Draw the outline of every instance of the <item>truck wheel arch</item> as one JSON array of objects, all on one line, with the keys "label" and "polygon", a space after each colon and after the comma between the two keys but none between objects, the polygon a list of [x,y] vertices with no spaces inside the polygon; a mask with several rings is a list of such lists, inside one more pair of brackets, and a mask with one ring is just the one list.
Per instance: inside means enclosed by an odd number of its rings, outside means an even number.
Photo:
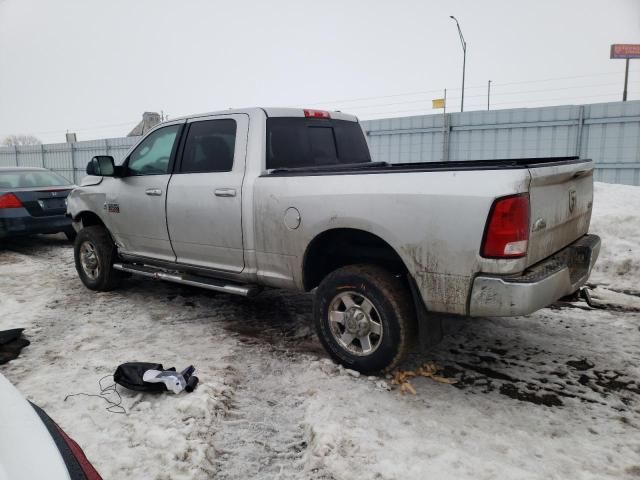
[{"label": "truck wheel arch", "polygon": [[380,266],[395,274],[406,275],[408,270],[401,257],[389,243],[380,237],[365,230],[350,228],[334,228],[320,233],[309,243],[303,257],[302,274],[305,291],[309,291],[317,287],[324,277],[333,271],[344,266],[354,264],[371,264]]},{"label": "truck wheel arch", "polygon": [[73,222],[77,224],[81,223],[82,227],[85,227],[98,225],[104,227],[108,232],[108,229],[102,220],[98,215],[93,212],[89,211],[82,211],[72,218]]}]

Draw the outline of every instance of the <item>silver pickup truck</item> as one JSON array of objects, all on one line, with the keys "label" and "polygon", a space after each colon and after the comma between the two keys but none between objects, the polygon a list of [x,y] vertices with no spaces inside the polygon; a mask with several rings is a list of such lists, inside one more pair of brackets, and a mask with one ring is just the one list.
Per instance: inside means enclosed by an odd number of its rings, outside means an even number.
[{"label": "silver pickup truck", "polygon": [[362,372],[381,372],[395,367],[417,338],[425,346],[441,335],[435,311],[477,317],[527,315],[577,290],[586,282],[599,252],[600,238],[588,234],[593,200],[593,163],[589,160],[558,158],[395,164],[372,162],[364,133],[356,118],[345,113],[298,109],[254,108],[191,116],[159,124],[135,145],[118,166],[110,156],[94,157],[87,167],[88,178],[68,196],[68,212],[78,233],[75,243],[75,264],[81,280],[89,289],[101,291],[115,288],[124,272],[245,296],[253,296],[266,286],[314,293],[314,325],[321,341],[334,360]]}]

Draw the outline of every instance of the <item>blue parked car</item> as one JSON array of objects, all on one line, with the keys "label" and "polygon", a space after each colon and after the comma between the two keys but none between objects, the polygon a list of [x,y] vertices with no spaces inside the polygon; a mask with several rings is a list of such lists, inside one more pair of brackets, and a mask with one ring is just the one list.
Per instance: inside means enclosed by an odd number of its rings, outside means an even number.
[{"label": "blue parked car", "polygon": [[52,234],[62,232],[66,234],[67,238],[72,242],[75,237],[75,231],[72,226],[70,218],[66,216],[66,197],[75,186],[63,177],[49,170],[43,168],[23,167],[0,167],[0,239],[35,234]]}]

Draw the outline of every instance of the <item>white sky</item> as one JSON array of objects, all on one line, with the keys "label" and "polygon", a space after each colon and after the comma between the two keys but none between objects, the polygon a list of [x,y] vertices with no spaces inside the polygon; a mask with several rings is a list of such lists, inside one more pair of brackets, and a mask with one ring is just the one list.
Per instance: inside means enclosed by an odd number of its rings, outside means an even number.
[{"label": "white sky", "polygon": [[[9,134],[34,134],[45,142],[64,141],[65,130],[78,132],[79,140],[123,136],[139,121],[142,111],[165,111],[170,117],[242,106],[305,106],[339,109],[356,114],[362,119],[431,113],[431,101],[447,87],[450,111],[459,110],[462,53],[457,31],[449,15],[457,16],[468,44],[465,110],[486,109],[486,81],[492,79],[492,109],[621,100],[624,60],[609,60],[611,43],[640,43],[640,0],[469,0],[443,1],[377,0],[268,1],[160,0],[0,0],[0,139]],[[631,61],[629,99],[640,99],[640,60]]]}]

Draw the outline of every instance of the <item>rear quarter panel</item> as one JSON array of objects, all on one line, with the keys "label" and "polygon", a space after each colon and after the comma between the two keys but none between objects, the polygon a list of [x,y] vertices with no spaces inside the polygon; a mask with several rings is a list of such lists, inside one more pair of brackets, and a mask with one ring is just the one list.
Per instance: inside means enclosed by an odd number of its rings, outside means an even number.
[{"label": "rear quarter panel", "polygon": [[[418,284],[427,308],[431,310],[464,314],[472,277],[485,262],[490,270],[493,262],[479,258],[479,251],[487,215],[495,197],[527,191],[529,179],[528,169],[516,170],[452,171],[304,176],[262,176],[255,181],[253,202],[256,256],[259,279],[269,285],[302,289],[303,258],[308,245],[319,233],[336,228],[353,228],[372,233],[384,240],[398,253]],[[293,231],[284,224],[284,214],[290,206],[300,211],[301,225]],[[500,271],[519,268],[513,261],[499,267]]]}]

